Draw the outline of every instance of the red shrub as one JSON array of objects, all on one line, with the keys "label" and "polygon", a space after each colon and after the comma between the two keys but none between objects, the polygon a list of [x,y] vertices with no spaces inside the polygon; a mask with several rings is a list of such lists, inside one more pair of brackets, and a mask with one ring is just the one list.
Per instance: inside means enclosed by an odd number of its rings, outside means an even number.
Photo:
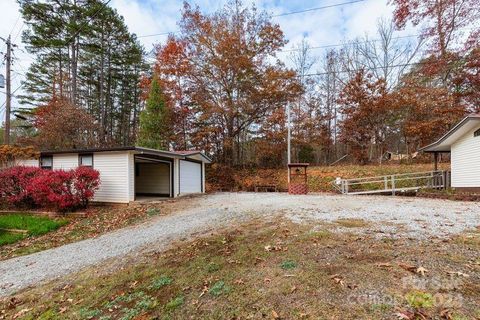
[{"label": "red shrub", "polygon": [[62,211],[78,207],[79,203],[75,199],[73,187],[73,175],[72,171],[56,170],[43,170],[40,174],[32,179],[27,189],[36,204],[41,207],[52,207]]},{"label": "red shrub", "polygon": [[54,208],[61,211],[69,211],[88,204],[88,201],[93,198],[95,192],[99,186],[99,172],[90,168],[82,167],[69,171],[61,170],[46,170],[30,167],[16,167],[5,170],[0,173],[0,193],[6,200],[9,204],[17,206],[21,204],[29,205],[34,204],[40,207]]},{"label": "red shrub", "polygon": [[15,206],[24,205],[31,206],[34,202],[27,189],[28,186],[33,178],[40,174],[42,170],[36,167],[29,167],[19,166],[17,167],[13,167],[8,169],[0,170],[0,202],[7,203]]},{"label": "red shrub", "polygon": [[73,181],[75,193],[76,196],[82,206],[86,206],[93,197],[95,193],[98,189],[100,184],[100,176],[99,172],[93,169],[86,167],[81,166],[73,171],[74,180]]}]

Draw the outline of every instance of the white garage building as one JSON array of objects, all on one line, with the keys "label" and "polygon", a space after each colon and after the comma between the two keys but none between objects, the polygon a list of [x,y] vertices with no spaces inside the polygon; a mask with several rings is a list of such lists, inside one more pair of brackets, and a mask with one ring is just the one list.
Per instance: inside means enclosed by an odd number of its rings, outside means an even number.
[{"label": "white garage building", "polygon": [[48,169],[62,169],[66,170],[75,168],[80,165],[89,166],[100,172],[101,185],[93,200],[99,202],[128,203],[135,200],[139,197],[172,197],[205,192],[205,164],[211,163],[211,159],[201,152],[197,151],[178,151],[174,152],[151,149],[140,147],[120,147],[116,148],[51,151],[41,151],[40,159],[19,161],[19,165],[39,166]]},{"label": "white garage building", "polygon": [[421,149],[426,152],[435,154],[435,166],[437,169],[438,153],[451,153],[451,186],[461,191],[474,192],[480,192],[480,114],[473,114],[466,117],[455,126],[437,141]]}]

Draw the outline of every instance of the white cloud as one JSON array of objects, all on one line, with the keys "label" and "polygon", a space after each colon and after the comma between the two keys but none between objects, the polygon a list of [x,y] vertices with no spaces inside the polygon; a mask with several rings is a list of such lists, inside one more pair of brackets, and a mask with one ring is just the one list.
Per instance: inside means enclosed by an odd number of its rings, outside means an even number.
[{"label": "white cloud", "polygon": [[[387,0],[366,0],[362,2],[332,8],[273,18],[275,22],[279,23],[289,42],[287,49],[300,42],[305,35],[312,46],[319,46],[337,44],[349,39],[362,36],[368,33],[372,35],[375,31],[378,19],[382,17],[391,18],[393,8],[387,5]],[[183,0],[113,0],[110,4],[123,17],[130,30],[140,36],[177,31],[183,5]],[[244,0],[245,4],[253,3],[261,10],[265,10],[274,15],[284,13],[346,2],[348,0],[328,0],[324,1],[310,0],[297,1],[285,0]],[[15,36],[23,25],[21,18],[15,26],[15,22],[19,16],[17,0],[0,0],[0,6],[2,10],[2,22],[0,26],[0,36],[4,37],[12,31]],[[228,0],[217,1],[213,0],[199,0],[191,2],[198,4],[203,12],[211,13],[222,7]],[[32,58],[17,50],[18,64],[14,68],[15,72],[24,73]],[[154,44],[165,40],[167,36],[144,37],[139,38],[146,50],[150,51]],[[21,74],[15,74],[14,83],[14,88],[19,85],[22,78]],[[314,50],[315,55],[322,56],[325,50]],[[284,53],[279,56],[288,63],[288,54]],[[0,105],[5,101],[5,95],[0,93]],[[414,33],[413,29],[402,32],[402,34]],[[20,43],[20,35],[16,40]],[[18,105],[14,99],[14,107]],[[0,48],[4,47],[0,43]]]}]

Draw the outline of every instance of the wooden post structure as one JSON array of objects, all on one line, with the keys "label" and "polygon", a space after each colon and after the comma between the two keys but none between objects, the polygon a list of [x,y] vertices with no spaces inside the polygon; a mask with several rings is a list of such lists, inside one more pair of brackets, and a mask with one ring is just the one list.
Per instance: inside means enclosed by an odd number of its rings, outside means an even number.
[{"label": "wooden post structure", "polygon": [[434,170],[437,171],[438,171],[438,152],[434,152]]},{"label": "wooden post structure", "polygon": [[288,186],[288,190],[289,194],[293,194],[297,195],[306,194],[308,193],[308,182],[307,167],[310,165],[307,163],[293,163],[289,164],[288,163],[289,182]]}]

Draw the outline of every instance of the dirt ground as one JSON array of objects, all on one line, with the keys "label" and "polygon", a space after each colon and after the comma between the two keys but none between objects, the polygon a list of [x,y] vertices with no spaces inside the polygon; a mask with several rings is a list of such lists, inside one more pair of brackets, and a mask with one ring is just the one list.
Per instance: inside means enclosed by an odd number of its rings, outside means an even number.
[{"label": "dirt ground", "polygon": [[[449,319],[453,320],[480,319],[480,233],[474,231],[446,239],[416,240],[403,237],[379,239],[372,235],[358,235],[357,228],[364,228],[367,223],[360,220],[343,220],[331,223],[296,224],[287,219],[268,219],[262,218],[218,231],[208,236],[175,242],[171,249],[147,252],[130,260],[119,269],[114,261],[110,261],[4,299],[0,305],[0,318],[7,319],[336,319]],[[336,225],[341,225],[345,230],[340,232]]]},{"label": "dirt ground", "polygon": [[[27,256],[0,262],[1,282],[18,282],[32,286],[2,300],[0,319],[180,319],[297,319],[301,318],[324,319],[479,319],[480,292],[479,279],[480,258],[479,204],[474,202],[459,202],[413,198],[340,196],[321,194],[294,196],[283,194],[220,193],[166,203],[150,203],[151,209],[161,205],[169,215],[152,217],[144,223],[95,238]],[[17,283],[3,290],[13,292],[23,287]]]}]

